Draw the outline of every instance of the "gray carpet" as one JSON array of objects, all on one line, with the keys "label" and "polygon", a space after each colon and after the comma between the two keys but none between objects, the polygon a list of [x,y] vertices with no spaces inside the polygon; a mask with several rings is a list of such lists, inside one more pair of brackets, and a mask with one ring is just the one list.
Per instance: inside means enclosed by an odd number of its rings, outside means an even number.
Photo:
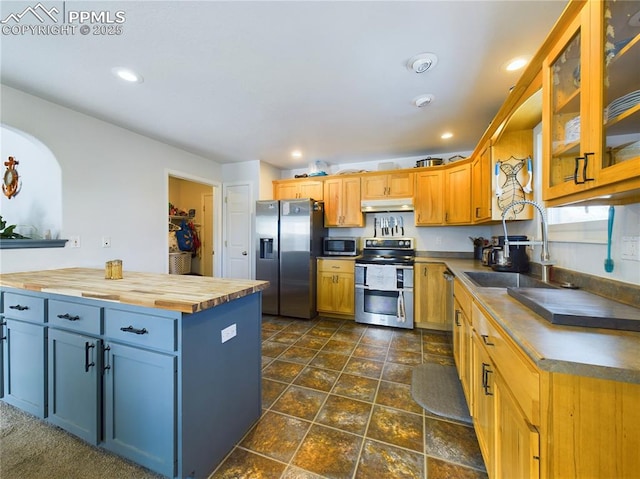
[{"label": "gray carpet", "polygon": [[0,400],[0,479],[106,479],[157,479],[162,477],[110,453],[86,443],[59,428],[50,425]]},{"label": "gray carpet", "polygon": [[412,379],[411,388],[413,398],[427,411],[436,415],[465,423],[472,424],[472,421],[457,372],[455,366],[432,363],[426,363],[415,367],[412,371]]}]

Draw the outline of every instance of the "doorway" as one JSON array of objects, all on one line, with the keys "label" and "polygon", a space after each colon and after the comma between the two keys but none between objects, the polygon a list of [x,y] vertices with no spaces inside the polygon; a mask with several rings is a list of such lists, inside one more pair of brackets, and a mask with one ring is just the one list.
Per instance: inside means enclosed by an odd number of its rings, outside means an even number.
[{"label": "doorway", "polygon": [[200,243],[196,251],[192,253],[189,274],[207,276],[220,276],[221,266],[216,253],[219,249],[221,234],[220,219],[220,189],[219,185],[206,180],[175,172],[169,172],[168,179],[168,201],[180,214],[169,217],[169,223],[180,223],[186,213],[185,220],[191,223]]}]

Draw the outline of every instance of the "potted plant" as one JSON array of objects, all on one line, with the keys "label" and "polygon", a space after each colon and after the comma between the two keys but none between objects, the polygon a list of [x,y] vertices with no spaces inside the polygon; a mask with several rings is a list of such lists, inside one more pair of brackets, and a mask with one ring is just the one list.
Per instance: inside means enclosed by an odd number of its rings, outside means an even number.
[{"label": "potted plant", "polygon": [[7,226],[7,222],[3,219],[0,214],[0,239],[30,239],[14,231],[17,225],[11,225]]}]

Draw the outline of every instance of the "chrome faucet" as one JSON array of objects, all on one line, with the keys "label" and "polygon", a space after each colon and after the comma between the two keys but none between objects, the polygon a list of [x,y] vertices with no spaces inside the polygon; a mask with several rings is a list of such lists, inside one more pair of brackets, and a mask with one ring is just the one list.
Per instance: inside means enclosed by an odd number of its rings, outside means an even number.
[{"label": "chrome faucet", "polygon": [[[536,202],[528,200],[520,200],[510,204],[502,211],[502,219],[504,234],[504,246],[503,257],[507,262],[509,258],[509,245],[542,245],[541,257],[542,273],[542,281],[547,282],[549,281],[549,272],[552,264],[555,264],[550,259],[548,246],[547,223],[545,212],[541,205]],[[542,242],[536,241],[517,241],[509,242],[506,224],[506,213],[512,208],[519,205],[524,205],[529,204],[535,207],[539,212],[541,219]]]}]

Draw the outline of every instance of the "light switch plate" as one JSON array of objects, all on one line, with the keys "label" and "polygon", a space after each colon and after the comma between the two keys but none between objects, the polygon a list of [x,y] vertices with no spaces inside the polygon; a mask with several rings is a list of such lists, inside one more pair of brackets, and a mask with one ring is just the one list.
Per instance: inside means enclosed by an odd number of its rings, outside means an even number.
[{"label": "light switch plate", "polygon": [[640,261],[640,236],[623,236],[622,239],[622,247],[621,258],[627,260]]},{"label": "light switch plate", "polygon": [[221,331],[221,342],[224,343],[228,341],[237,335],[237,331],[236,324],[234,323]]}]

